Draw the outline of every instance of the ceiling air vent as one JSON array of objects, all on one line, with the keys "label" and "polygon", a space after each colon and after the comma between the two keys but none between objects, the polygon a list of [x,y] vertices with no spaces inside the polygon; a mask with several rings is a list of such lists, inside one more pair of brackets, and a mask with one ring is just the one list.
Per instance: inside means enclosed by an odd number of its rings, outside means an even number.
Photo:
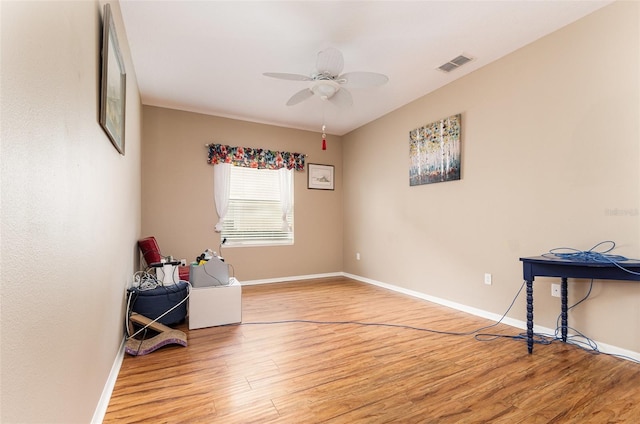
[{"label": "ceiling air vent", "polygon": [[450,72],[455,69],[473,60],[474,59],[463,55],[460,55],[455,58],[451,60],[437,68],[438,69],[444,72]]}]

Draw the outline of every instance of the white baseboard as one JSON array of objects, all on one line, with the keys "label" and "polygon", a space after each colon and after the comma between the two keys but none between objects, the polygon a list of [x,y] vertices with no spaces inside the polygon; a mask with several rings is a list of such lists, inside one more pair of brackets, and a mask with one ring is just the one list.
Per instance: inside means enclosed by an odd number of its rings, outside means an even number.
[{"label": "white baseboard", "polygon": [[105,384],[99,401],[91,421],[92,424],[99,424],[103,422],[117,378],[123,361],[125,350],[125,338],[123,338],[120,348],[112,366],[108,379]]},{"label": "white baseboard", "polygon": [[268,279],[256,280],[240,281],[240,285],[251,285],[264,284],[295,281],[323,278],[334,277],[346,276],[343,272],[335,272],[333,273],[313,274],[309,275],[299,276],[285,277]]},{"label": "white baseboard", "polygon": [[[374,285],[397,292],[405,294],[431,302],[467,313],[494,321],[498,321],[503,317],[497,314],[447,300],[404,288],[363,277],[347,273],[343,273],[344,276],[355,280]],[[600,352],[621,357],[623,359],[640,361],[640,352],[635,352],[615,346],[600,342],[595,341]],[[517,320],[505,316],[501,323],[526,331],[526,321]],[[534,332],[540,334],[554,335],[555,329],[534,325]],[[574,335],[569,332],[569,336]]]}]

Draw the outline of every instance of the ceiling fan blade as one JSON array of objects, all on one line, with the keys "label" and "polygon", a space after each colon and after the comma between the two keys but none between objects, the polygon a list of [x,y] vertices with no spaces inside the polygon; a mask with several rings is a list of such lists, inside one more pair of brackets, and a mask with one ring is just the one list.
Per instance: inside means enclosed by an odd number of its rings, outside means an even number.
[{"label": "ceiling fan blade", "polygon": [[338,82],[342,83],[351,87],[361,88],[377,86],[385,84],[390,79],[385,75],[381,74],[372,72],[350,72],[344,74],[340,76]]},{"label": "ceiling fan blade", "polygon": [[353,102],[351,94],[345,88],[340,88],[333,96],[327,99],[335,105],[341,107],[348,107],[352,106]]},{"label": "ceiling fan blade", "polygon": [[313,96],[314,93],[308,88],[306,88],[296,93],[290,98],[286,104],[288,106],[289,106],[295,105],[307,99],[312,96]]},{"label": "ceiling fan blade", "polygon": [[273,73],[267,72],[269,73],[263,73],[264,76],[280,79],[288,80],[303,81],[311,81],[312,79],[308,76],[300,74],[284,73]]},{"label": "ceiling fan blade", "polygon": [[328,74],[332,76],[337,76],[342,72],[344,65],[344,61],[342,53],[338,49],[330,47],[319,52],[317,56],[316,67],[317,72],[321,74]]}]

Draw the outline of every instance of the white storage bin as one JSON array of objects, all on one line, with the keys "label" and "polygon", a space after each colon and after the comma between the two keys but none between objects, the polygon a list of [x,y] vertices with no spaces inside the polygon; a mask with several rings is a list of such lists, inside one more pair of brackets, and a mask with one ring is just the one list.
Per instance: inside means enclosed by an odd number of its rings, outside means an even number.
[{"label": "white storage bin", "polygon": [[195,329],[234,323],[238,323],[242,321],[242,311],[241,286],[237,279],[231,278],[232,283],[226,286],[194,287],[191,290],[189,300],[189,329]]}]

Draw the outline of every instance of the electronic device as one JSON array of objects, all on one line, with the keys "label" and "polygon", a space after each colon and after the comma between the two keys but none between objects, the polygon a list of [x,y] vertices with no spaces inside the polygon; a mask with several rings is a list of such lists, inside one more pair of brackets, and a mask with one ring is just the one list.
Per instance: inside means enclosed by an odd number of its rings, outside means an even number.
[{"label": "electronic device", "polygon": [[[180,261],[176,261],[170,260],[171,261],[151,264],[151,267],[155,268],[157,280],[164,286],[167,286],[175,284],[180,280],[178,267],[181,263]],[[168,258],[172,259],[171,257]]]}]

